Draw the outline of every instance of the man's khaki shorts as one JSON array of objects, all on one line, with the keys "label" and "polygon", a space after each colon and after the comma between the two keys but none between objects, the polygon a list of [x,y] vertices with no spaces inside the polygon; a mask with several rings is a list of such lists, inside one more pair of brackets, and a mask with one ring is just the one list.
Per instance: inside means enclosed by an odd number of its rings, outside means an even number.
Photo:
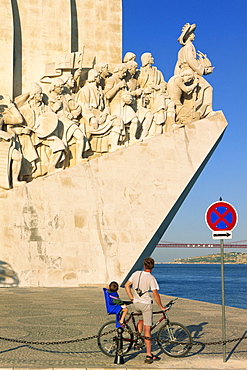
[{"label": "man's khaki shorts", "polygon": [[134,307],[137,312],[141,312],[143,317],[144,325],[147,326],[152,326],[152,304],[145,304],[138,302],[136,303],[134,303]]}]

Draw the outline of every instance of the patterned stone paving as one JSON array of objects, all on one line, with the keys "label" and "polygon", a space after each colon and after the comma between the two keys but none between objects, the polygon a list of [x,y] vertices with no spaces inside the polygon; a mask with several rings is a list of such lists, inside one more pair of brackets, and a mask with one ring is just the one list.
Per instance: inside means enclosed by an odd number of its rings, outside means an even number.
[{"label": "patterned stone paving", "polygon": [[[109,320],[109,316],[105,312],[102,290],[100,287],[84,287],[80,288],[0,288],[0,337],[39,342],[48,341],[64,341],[85,338],[96,335],[102,324]],[[7,368],[86,368],[113,368],[117,366],[113,364],[114,360],[102,354],[97,345],[96,339],[67,344],[31,345],[0,340],[0,368]],[[208,342],[221,340],[221,306],[183,299],[179,299],[170,312],[170,319],[184,324],[191,330],[194,341]],[[173,359],[160,352],[158,347],[154,344],[153,348],[154,352],[160,354],[163,359],[159,362],[152,364],[152,368],[181,368],[181,366],[190,366],[185,368],[192,368],[199,360],[205,364],[205,359],[215,359],[214,363],[222,361],[222,345],[200,346],[195,346],[187,357],[180,359]],[[247,334],[247,318],[246,311],[227,307],[226,311],[227,317],[227,339],[237,338]],[[227,344],[227,352],[228,360],[226,367],[232,361],[240,363],[247,360],[247,339]],[[148,367],[143,362],[145,356],[144,352],[131,352],[124,357],[125,364],[119,367],[134,369]],[[167,302],[172,297],[164,296],[163,301]],[[125,293],[122,289],[120,293],[125,299]]]}]

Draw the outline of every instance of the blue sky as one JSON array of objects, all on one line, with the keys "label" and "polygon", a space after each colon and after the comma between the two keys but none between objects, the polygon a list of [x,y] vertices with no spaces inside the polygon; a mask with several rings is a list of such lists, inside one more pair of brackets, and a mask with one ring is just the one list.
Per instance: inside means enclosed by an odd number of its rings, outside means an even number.
[{"label": "blue sky", "polygon": [[[246,76],[247,56],[247,0],[216,0],[212,2],[201,0],[176,1],[156,0],[123,0],[123,54],[128,51],[134,51],[137,55],[137,61],[140,66],[140,57],[142,53],[149,51],[153,54],[155,61],[154,65],[163,72],[166,82],[172,76],[180,45],[177,40],[185,23],[196,23],[197,27],[195,32],[196,36],[194,43],[196,49],[206,53],[215,67],[214,72],[206,78],[214,88],[213,105],[213,110],[222,110],[229,124],[222,140],[162,239],[166,241],[186,243],[218,243],[212,240],[212,233],[206,225],[204,220],[206,208],[221,197],[235,207],[239,217],[238,224],[233,231],[232,241],[238,241],[247,240],[247,151],[246,147],[247,135],[247,80]],[[158,261],[170,261],[176,257],[180,257],[218,253],[218,249],[165,249],[156,249],[152,256]],[[234,249],[233,251],[247,252],[247,249]]]}]

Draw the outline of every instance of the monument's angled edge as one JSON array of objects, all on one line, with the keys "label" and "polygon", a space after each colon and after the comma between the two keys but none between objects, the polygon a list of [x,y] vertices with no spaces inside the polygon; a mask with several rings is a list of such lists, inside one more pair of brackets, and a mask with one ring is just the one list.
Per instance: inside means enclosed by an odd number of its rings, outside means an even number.
[{"label": "monument's angled edge", "polygon": [[0,14],[2,29],[0,44],[7,57],[1,61],[0,126],[0,225],[2,286],[81,286],[91,284],[107,284],[111,279],[123,284],[133,270],[141,267],[143,258],[151,254],[219,143],[227,126],[223,112],[212,110],[212,87],[204,77],[213,72],[212,63],[205,54],[196,51],[194,44],[196,25],[187,23],[183,26],[178,38],[180,48],[173,76],[165,82],[162,72],[156,68],[152,52],[146,52],[141,55],[141,66],[137,65],[135,52],[127,52],[122,59],[122,1],[97,1],[85,0],[72,6],[65,0],[44,3],[42,9],[29,1],[12,1],[0,0],[6,11]]}]

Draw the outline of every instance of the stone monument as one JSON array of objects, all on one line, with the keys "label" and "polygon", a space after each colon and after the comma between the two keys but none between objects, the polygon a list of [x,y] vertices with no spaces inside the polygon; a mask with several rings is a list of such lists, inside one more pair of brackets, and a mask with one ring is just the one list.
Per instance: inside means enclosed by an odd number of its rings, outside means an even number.
[{"label": "stone monument", "polygon": [[81,286],[91,284],[107,284],[111,279],[123,283],[134,269],[141,267],[143,258],[151,254],[220,141],[227,125],[223,113],[212,109],[212,88],[203,76],[214,71],[211,63],[204,53],[197,53],[193,43],[196,24],[185,24],[178,40],[181,45],[174,75],[168,82],[155,66],[152,52],[146,52],[141,55],[142,66],[138,67],[135,53],[129,52],[121,59],[121,1],[65,1],[55,2],[39,0],[34,4],[29,0],[1,1],[4,10],[1,14],[3,29],[0,39],[2,50],[6,51],[7,58],[1,61],[0,122],[0,190],[1,286]]}]

